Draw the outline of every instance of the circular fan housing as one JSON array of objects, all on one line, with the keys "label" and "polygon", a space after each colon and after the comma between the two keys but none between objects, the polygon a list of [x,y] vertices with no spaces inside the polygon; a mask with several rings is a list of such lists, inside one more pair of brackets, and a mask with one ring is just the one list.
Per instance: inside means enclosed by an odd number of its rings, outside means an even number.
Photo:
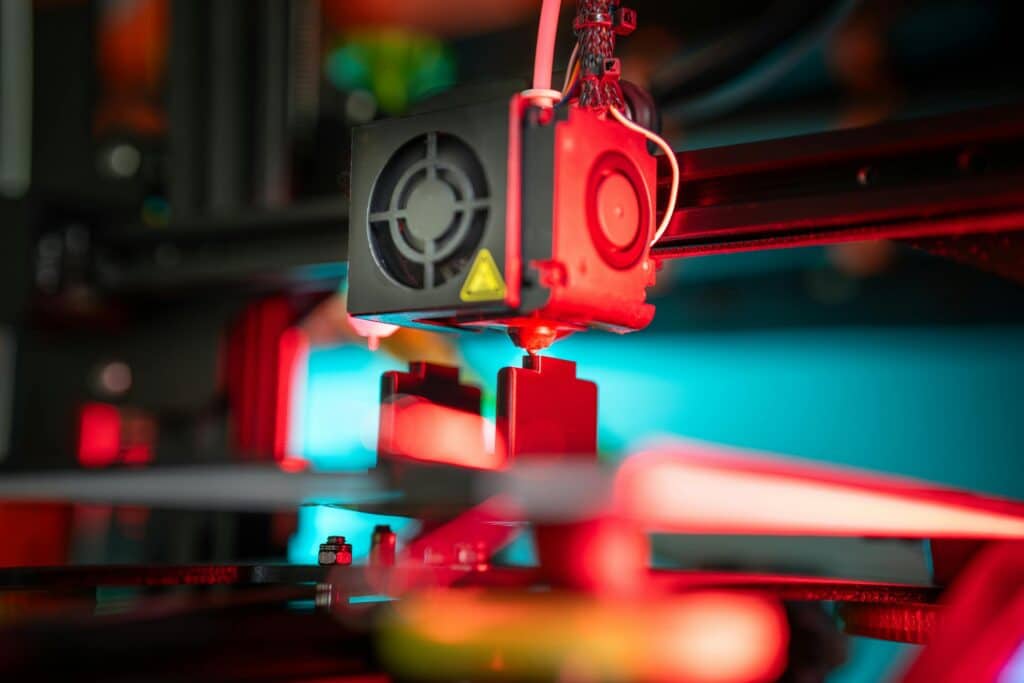
[{"label": "circular fan housing", "polygon": [[371,196],[368,225],[370,243],[376,263],[393,281],[408,288],[422,290],[438,287],[459,275],[469,264],[481,242],[491,205],[487,180],[481,163],[471,148],[456,136],[440,133],[430,133],[404,144],[388,161],[376,181]]}]

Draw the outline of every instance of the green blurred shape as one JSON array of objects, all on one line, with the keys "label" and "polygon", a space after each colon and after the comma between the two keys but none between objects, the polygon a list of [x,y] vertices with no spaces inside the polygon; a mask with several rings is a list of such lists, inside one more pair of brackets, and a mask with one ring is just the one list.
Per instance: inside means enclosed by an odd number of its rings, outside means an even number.
[{"label": "green blurred shape", "polygon": [[345,36],[328,55],[325,65],[327,80],[342,91],[367,90],[375,96],[382,111],[389,114],[403,113],[412,103],[451,87],[456,81],[456,65],[453,55],[439,39],[399,29],[388,29],[359,32]]}]

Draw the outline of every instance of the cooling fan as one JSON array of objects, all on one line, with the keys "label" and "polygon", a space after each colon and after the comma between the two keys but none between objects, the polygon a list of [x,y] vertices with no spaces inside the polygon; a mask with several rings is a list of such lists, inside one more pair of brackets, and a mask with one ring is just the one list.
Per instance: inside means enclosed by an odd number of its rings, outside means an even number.
[{"label": "cooling fan", "polygon": [[398,284],[417,290],[430,289],[444,284],[465,271],[479,247],[491,208],[487,179],[482,166],[471,147],[454,135],[430,132],[411,141],[399,149],[385,165],[372,191],[368,220],[370,243],[377,265]]},{"label": "cooling fan", "polygon": [[459,315],[465,309],[495,311],[504,306],[506,289],[506,189],[508,173],[508,101],[499,101],[457,110],[443,110],[370,124],[354,130],[350,226],[349,312],[387,322],[416,324]]},{"label": "cooling fan", "polygon": [[522,348],[537,349],[566,334],[591,327],[624,332],[645,328],[655,312],[645,299],[654,274],[649,245],[654,231],[657,177],[655,160],[648,152],[646,138],[602,113],[573,107],[547,112],[522,97],[382,121],[354,131],[350,232],[349,306],[351,314],[391,324],[505,329]]}]

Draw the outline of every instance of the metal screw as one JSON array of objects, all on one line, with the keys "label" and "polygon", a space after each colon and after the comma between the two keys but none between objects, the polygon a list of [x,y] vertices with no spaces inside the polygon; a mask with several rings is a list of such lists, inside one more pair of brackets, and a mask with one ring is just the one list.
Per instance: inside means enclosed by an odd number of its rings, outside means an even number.
[{"label": "metal screw", "polygon": [[328,583],[317,583],[316,585],[314,603],[317,608],[330,608],[332,604],[333,590],[332,584]]},{"label": "metal screw", "polygon": [[318,564],[322,566],[342,565],[347,566],[352,564],[353,557],[351,544],[345,543],[345,536],[329,536],[326,543],[321,544],[319,548],[318,559]]},{"label": "metal screw", "polygon": [[475,543],[457,543],[455,546],[455,567],[459,569],[478,571],[486,571],[489,566],[487,550],[486,545],[482,542]]}]

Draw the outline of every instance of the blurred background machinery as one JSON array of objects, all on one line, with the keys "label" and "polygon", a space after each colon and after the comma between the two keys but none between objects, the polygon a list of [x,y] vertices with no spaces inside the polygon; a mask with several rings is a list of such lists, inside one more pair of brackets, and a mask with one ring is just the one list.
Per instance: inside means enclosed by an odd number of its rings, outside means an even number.
[{"label": "blurred background machinery", "polygon": [[[76,504],[0,503],[0,566],[281,561],[311,565],[327,536],[345,534],[357,563],[369,556],[373,528],[388,523],[404,543],[420,526],[408,516],[293,503],[295,495],[273,499],[239,467],[258,464],[298,476],[363,472],[376,468],[380,377],[415,360],[464,366],[463,381],[479,384],[484,415],[496,412],[498,369],[519,363],[520,353],[502,335],[455,335],[367,326],[347,314],[351,130],[374,121],[508,97],[528,85],[540,1],[446,2],[331,0],[5,0],[0,5],[0,467],[0,478],[77,468],[139,475],[179,467],[210,467],[213,493],[197,502],[82,494]],[[601,388],[597,442],[601,461],[614,463],[652,437],[671,435],[911,476],[992,494],[1024,498],[1019,449],[1024,440],[1024,303],[1019,239],[1001,234],[810,243],[788,250],[702,249],[701,241],[674,244],[692,258],[666,261],[650,298],[659,311],[650,328],[626,338],[593,332],[559,341],[558,352]],[[1003,124],[1020,104],[1019,34],[1024,7],[1012,0],[635,2],[641,26],[619,46],[624,78],[649,90],[660,114],[663,135],[707,176],[684,190],[680,207],[693,211],[738,202],[800,201],[800,192],[833,193],[859,208],[876,188],[925,187],[920,214],[951,199],[942,183],[966,183],[1014,198],[1024,136]],[[794,135],[832,134],[881,123],[891,125],[886,153],[872,156],[878,137],[849,138],[857,148],[843,164],[745,177],[743,150],[770,156],[774,142]],[[833,681],[875,681],[899,666],[911,646],[854,637],[847,658],[820,645]],[[752,538],[741,549],[762,565],[784,563]],[[572,22],[562,21],[556,64],[569,62]],[[100,603],[116,608],[140,592],[99,590]],[[214,506],[215,491],[241,490],[241,500]],[[822,632],[817,612],[787,619]],[[511,548],[517,562],[530,562],[530,548]],[[687,552],[654,544],[664,559]],[[178,481],[179,492],[195,487],[195,476]],[[10,598],[3,613],[18,615],[18,599]],[[282,662],[305,646],[281,649]]]}]

